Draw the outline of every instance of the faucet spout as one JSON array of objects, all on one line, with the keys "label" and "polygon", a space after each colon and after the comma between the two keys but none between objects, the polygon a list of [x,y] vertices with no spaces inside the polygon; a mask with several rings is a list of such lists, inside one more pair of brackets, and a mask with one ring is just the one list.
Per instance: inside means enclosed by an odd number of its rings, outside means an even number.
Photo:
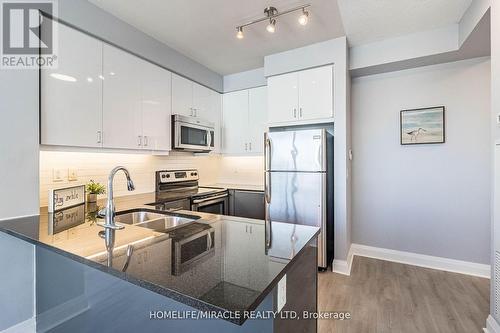
[{"label": "faucet spout", "polygon": [[[99,223],[99,225],[103,227],[107,230],[111,229],[116,230],[122,229],[125,227],[114,223],[115,209],[113,191],[113,183],[114,177],[117,172],[121,171],[125,174],[127,181],[127,187],[129,191],[134,191],[135,187],[129,172],[124,166],[118,166],[112,169],[108,177],[107,190],[107,202],[106,207],[103,212],[104,212],[105,223]],[[110,237],[106,237],[107,246],[110,241]],[[106,232],[106,236],[110,233]]]}]

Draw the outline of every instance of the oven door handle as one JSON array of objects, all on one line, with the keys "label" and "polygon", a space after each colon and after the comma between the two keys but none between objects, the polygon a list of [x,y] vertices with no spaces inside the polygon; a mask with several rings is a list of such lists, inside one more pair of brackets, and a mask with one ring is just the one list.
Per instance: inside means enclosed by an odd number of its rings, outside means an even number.
[{"label": "oven door handle", "polygon": [[228,194],[223,194],[218,196],[210,197],[202,199],[193,200],[193,204],[198,204],[200,203],[212,201],[218,199],[227,198],[228,196]]}]

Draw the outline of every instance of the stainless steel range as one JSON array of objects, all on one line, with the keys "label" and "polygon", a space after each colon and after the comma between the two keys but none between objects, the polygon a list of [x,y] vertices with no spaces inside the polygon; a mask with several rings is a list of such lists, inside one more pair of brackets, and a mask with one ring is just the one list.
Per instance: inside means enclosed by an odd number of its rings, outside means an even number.
[{"label": "stainless steel range", "polygon": [[199,186],[199,175],[197,170],[165,170],[156,172],[156,199],[157,207],[162,210],[171,211],[182,209],[224,215],[228,215],[229,197],[227,189],[223,188],[211,188]]}]

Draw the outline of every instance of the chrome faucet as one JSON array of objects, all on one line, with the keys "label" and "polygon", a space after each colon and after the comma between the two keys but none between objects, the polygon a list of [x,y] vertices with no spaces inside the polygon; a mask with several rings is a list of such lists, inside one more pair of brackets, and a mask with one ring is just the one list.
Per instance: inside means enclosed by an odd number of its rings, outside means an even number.
[{"label": "chrome faucet", "polygon": [[119,171],[123,171],[127,179],[127,187],[129,191],[135,190],[135,187],[128,171],[125,167],[119,166],[111,170],[108,178],[107,191],[107,202],[106,207],[99,212],[99,216],[104,217],[106,222],[102,223],[98,223],[98,225],[105,228],[103,237],[106,243],[106,247],[108,251],[112,250],[114,246],[114,231],[124,229],[124,225],[116,224],[114,220],[115,216],[115,207],[113,199],[113,181],[115,174]]},{"label": "chrome faucet", "polygon": [[99,215],[105,218],[105,223],[98,223],[103,227],[117,230],[125,228],[121,225],[115,224],[114,220],[115,214],[115,207],[113,199],[113,182],[115,174],[119,171],[123,171],[127,179],[127,187],[129,192],[135,190],[134,184],[130,177],[129,171],[123,166],[119,166],[112,169],[108,177],[107,190],[107,203],[105,208],[99,212]]}]

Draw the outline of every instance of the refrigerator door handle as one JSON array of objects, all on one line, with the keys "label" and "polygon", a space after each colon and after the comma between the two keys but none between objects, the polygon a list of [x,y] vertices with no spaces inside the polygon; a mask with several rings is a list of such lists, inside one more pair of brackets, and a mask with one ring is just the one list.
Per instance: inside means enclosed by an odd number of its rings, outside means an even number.
[{"label": "refrigerator door handle", "polygon": [[267,132],[264,135],[264,141],[265,145],[264,150],[265,176],[264,183],[265,181],[265,244],[265,253],[268,254],[268,250],[272,247],[272,228],[270,216],[271,190],[271,179],[270,175],[271,163],[270,159],[271,157],[271,139],[269,138]]}]

